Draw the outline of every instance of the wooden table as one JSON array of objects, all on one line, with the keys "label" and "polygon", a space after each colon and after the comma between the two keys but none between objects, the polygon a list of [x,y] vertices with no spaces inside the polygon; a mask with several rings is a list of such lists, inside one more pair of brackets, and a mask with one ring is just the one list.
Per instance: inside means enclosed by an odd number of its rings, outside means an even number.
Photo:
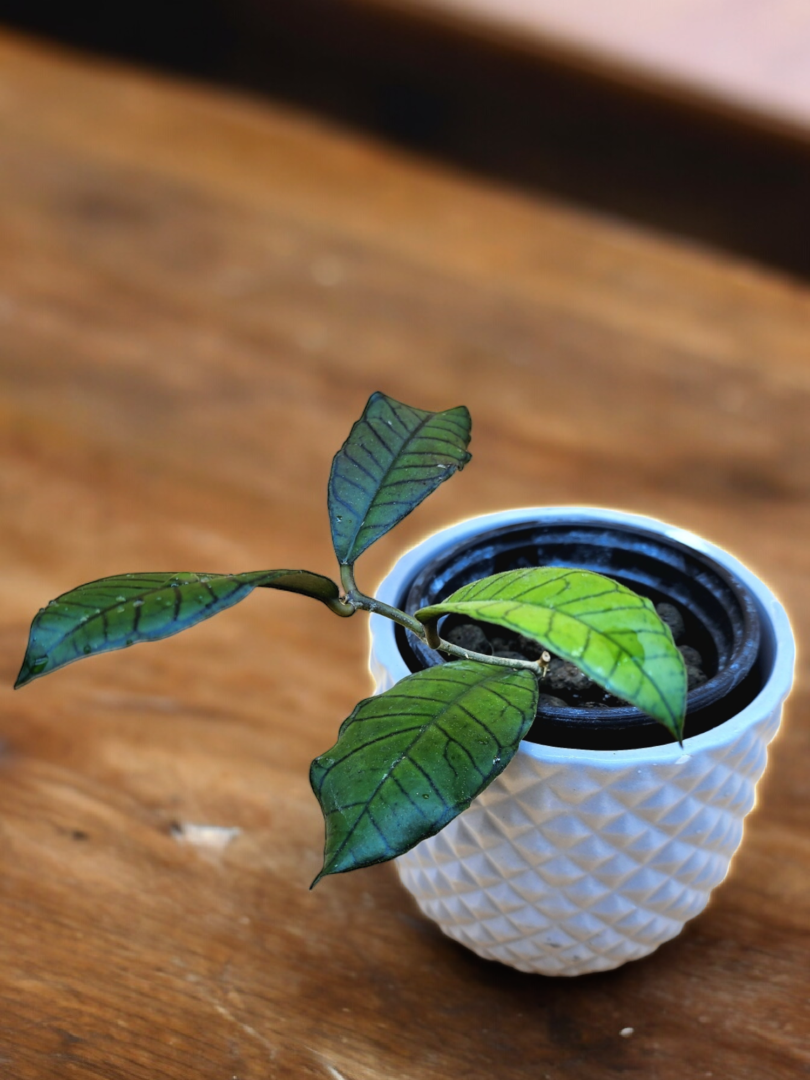
[{"label": "wooden table", "polygon": [[12,694],[30,617],[43,602],[76,583],[116,571],[300,566],[333,573],[324,497],[331,456],[374,388],[429,409],[468,403],[474,418],[474,462],[361,560],[359,582],[373,585],[404,546],[461,516],[519,504],[601,503],[647,513],[705,533],[758,570],[787,601],[801,642],[810,632],[810,291],[635,231],[455,176],[260,103],[58,55],[0,37],[0,411],[2,708],[0,712],[0,1073],[4,1078],[422,1080],[453,1078],[592,1080],[626,1074],[652,1080],[790,1080],[810,1073],[810,878],[808,673],[806,655],[742,851],[706,913],[652,957],[611,973],[568,981],[522,975],[464,952],[419,915],[388,864],[306,888],[319,866],[323,830],[306,771],[358,697],[370,691],[363,617],[343,622],[297,596],[264,594],[171,642],[87,661]]}]

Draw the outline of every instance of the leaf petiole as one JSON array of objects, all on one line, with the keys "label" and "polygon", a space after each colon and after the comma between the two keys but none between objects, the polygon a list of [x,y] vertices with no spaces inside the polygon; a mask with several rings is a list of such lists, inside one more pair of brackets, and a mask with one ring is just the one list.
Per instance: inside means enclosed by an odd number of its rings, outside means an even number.
[{"label": "leaf petiole", "polygon": [[357,609],[382,615],[417,634],[421,640],[425,641],[425,634],[423,626],[416,619],[397,608],[380,601],[361,592],[357,587],[354,577],[353,564],[345,564],[340,567],[341,583],[345,592],[343,602]]},{"label": "leaf petiole", "polygon": [[502,667],[530,670],[537,675],[545,674],[545,666],[540,662],[519,660],[479,653],[462,648],[439,637],[434,625],[428,627],[403,611],[367,595],[358,590],[354,577],[353,565],[345,564],[340,567],[341,581],[346,594],[342,602],[357,609],[383,615],[417,635],[424,643],[435,650],[461,659],[476,661]]},{"label": "leaf petiole", "polygon": [[438,651],[460,658],[489,664],[494,666],[498,666],[529,670],[538,675],[543,674],[543,667],[539,661],[521,660],[479,653],[465,649],[439,638],[440,642],[437,648]]},{"label": "leaf petiole", "polygon": [[353,605],[340,598],[325,601],[326,606],[334,613],[340,617],[346,618],[356,614],[357,608]]}]

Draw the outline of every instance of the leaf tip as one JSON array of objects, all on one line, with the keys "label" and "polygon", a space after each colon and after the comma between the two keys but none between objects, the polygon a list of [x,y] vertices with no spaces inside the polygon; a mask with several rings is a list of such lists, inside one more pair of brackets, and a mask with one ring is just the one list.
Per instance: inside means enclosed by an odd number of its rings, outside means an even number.
[{"label": "leaf tip", "polygon": [[309,891],[311,891],[319,884],[322,879],[331,872],[326,868],[326,863],[322,868],[313,880],[309,887]]},{"label": "leaf tip", "polygon": [[673,737],[678,743],[681,748],[683,748],[683,742],[685,726],[685,711],[682,711],[672,718],[670,722],[665,725],[667,729]]},{"label": "leaf tip", "polygon": [[13,688],[14,690],[21,688],[38,677],[39,675],[44,674],[45,663],[30,663],[27,655],[26,655],[16,679]]}]

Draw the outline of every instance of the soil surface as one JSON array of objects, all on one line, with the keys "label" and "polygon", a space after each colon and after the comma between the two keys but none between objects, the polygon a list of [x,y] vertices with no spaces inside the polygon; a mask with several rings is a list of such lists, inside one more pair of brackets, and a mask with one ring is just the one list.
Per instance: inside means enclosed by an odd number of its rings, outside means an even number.
[{"label": "soil surface", "polygon": [[[552,655],[545,678],[541,683],[539,706],[591,708],[624,706],[625,702],[606,691],[590,679],[574,664]],[[504,628],[481,621],[455,621],[442,635],[448,641],[462,648],[484,654],[536,662],[544,651],[539,643],[521,635],[516,635]],[[686,664],[689,691],[693,690],[707,681],[701,654],[684,639],[685,631],[683,615],[674,604],[662,603],[656,605],[657,614],[669,628]]]}]

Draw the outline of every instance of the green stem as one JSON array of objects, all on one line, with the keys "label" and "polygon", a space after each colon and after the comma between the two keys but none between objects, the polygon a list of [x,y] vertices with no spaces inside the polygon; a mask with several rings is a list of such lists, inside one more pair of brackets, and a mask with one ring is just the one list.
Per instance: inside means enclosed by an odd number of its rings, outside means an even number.
[{"label": "green stem", "polygon": [[324,601],[331,611],[341,617],[349,617],[355,614],[357,609],[355,606],[340,599],[333,599]]},{"label": "green stem", "polygon": [[360,592],[355,583],[352,565],[342,565],[340,568],[341,582],[345,591],[345,602],[352,605],[356,608],[383,615],[402,626],[413,631],[421,640],[425,640],[424,628],[418,621],[401,610]]},{"label": "green stem", "polygon": [[540,663],[533,661],[527,661],[489,655],[470,651],[440,639],[440,643],[437,649],[444,653],[462,658],[490,664],[496,666],[501,666],[519,669],[528,669],[539,675],[543,672]]},{"label": "green stem", "polygon": [[[341,565],[340,570],[342,584],[346,594],[344,599],[345,603],[359,609],[382,615],[410,630],[422,641],[439,651],[457,657],[498,666],[532,670],[536,674],[542,673],[543,669],[537,662],[520,660],[483,654],[464,649],[440,638],[431,636],[432,640],[428,641],[425,626],[413,617],[394,607],[360,592],[356,585],[352,565]],[[434,639],[438,644],[433,644]]]},{"label": "green stem", "polygon": [[353,564],[340,564],[340,575],[341,581],[347,600],[358,591],[354,577],[353,568]]},{"label": "green stem", "polygon": [[425,639],[427,644],[431,649],[438,650],[441,646],[441,639],[438,630],[438,616],[437,618],[428,620],[423,623],[425,634]]}]

